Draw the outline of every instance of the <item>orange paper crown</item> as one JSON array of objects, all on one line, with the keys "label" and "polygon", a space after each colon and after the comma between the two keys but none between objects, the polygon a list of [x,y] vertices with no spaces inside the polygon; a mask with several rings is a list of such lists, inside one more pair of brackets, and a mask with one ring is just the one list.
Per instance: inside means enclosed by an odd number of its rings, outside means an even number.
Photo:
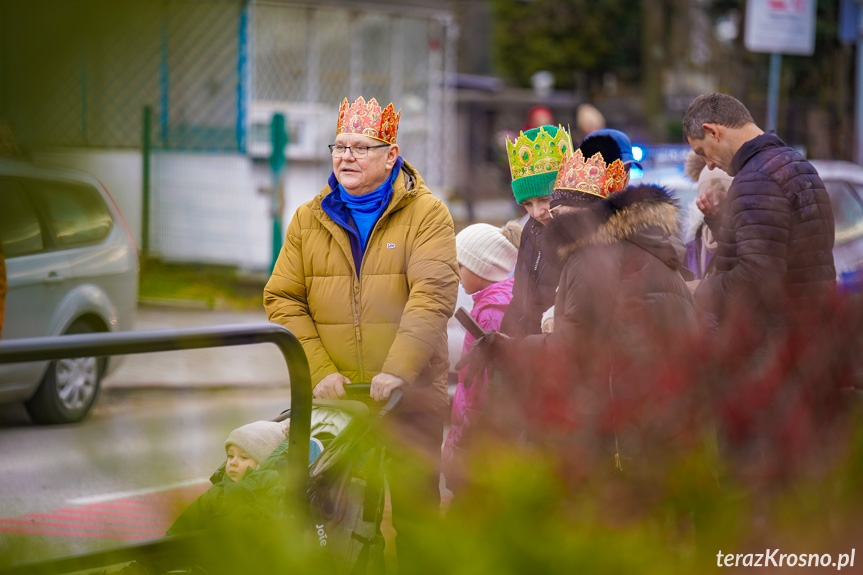
[{"label": "orange paper crown", "polygon": [[571,190],[592,194],[601,197],[605,197],[624,188],[626,180],[626,168],[619,158],[607,166],[600,152],[585,160],[580,149],[576,149],[573,153],[564,155],[554,185],[554,189]]},{"label": "orange paper crown", "polygon": [[353,104],[349,104],[347,98],[343,100],[339,112],[337,131],[337,136],[343,133],[364,135],[392,145],[396,143],[401,110],[396,114],[392,102],[382,111],[376,99],[372,98],[367,103],[361,95]]}]

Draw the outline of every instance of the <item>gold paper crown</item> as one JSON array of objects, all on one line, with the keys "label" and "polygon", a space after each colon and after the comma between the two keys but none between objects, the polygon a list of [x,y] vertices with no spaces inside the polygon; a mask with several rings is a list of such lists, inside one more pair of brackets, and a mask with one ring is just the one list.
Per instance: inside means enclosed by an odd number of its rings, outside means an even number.
[{"label": "gold paper crown", "polygon": [[580,149],[576,149],[573,153],[565,155],[561,164],[554,186],[554,190],[572,190],[592,194],[603,198],[624,188],[626,181],[626,168],[619,158],[607,166],[601,154],[597,152],[586,161]]},{"label": "gold paper crown", "polygon": [[559,125],[553,135],[548,132],[545,126],[530,130],[526,134],[522,131],[518,138],[513,142],[506,138],[506,147],[513,181],[523,177],[558,171],[564,154],[572,149],[571,137],[563,127]]},{"label": "gold paper crown", "polygon": [[401,110],[396,114],[392,102],[382,111],[376,99],[372,98],[367,103],[361,95],[353,104],[349,104],[346,97],[340,106],[337,129],[337,136],[343,133],[364,135],[392,145],[396,143]]}]

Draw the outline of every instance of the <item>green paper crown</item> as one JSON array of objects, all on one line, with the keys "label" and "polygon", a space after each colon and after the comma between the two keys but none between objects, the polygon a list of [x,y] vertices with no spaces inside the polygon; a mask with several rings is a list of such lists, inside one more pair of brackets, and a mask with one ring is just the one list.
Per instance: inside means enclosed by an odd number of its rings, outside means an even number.
[{"label": "green paper crown", "polygon": [[562,126],[555,127],[548,125],[522,132],[514,142],[507,138],[506,145],[512,179],[512,188],[517,201],[520,202],[533,197],[549,195],[564,154],[572,149],[571,137]]}]

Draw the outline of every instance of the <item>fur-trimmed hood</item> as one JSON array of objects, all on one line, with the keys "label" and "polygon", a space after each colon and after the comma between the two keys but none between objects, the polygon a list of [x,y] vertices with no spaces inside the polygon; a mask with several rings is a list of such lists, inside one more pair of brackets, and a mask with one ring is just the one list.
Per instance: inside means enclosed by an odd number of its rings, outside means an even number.
[{"label": "fur-trimmed hood", "polygon": [[676,203],[667,190],[657,185],[643,184],[629,187],[608,197],[591,203],[587,209],[557,216],[547,224],[547,232],[544,239],[547,249],[551,249],[564,261],[573,250],[594,245],[607,245],[627,241],[637,245],[654,255],[670,268],[675,270],[682,267],[685,254],[685,247],[680,237]]}]

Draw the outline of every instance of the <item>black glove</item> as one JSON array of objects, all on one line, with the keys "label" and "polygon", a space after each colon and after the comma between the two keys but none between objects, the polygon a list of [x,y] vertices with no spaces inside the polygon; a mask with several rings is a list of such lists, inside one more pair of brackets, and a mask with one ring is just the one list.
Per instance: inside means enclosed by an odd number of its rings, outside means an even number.
[{"label": "black glove", "polygon": [[458,372],[467,367],[464,381],[464,385],[467,389],[488,370],[494,369],[502,360],[505,355],[505,349],[510,337],[497,331],[490,331],[484,336],[471,343],[470,350],[455,364],[455,368]]}]

